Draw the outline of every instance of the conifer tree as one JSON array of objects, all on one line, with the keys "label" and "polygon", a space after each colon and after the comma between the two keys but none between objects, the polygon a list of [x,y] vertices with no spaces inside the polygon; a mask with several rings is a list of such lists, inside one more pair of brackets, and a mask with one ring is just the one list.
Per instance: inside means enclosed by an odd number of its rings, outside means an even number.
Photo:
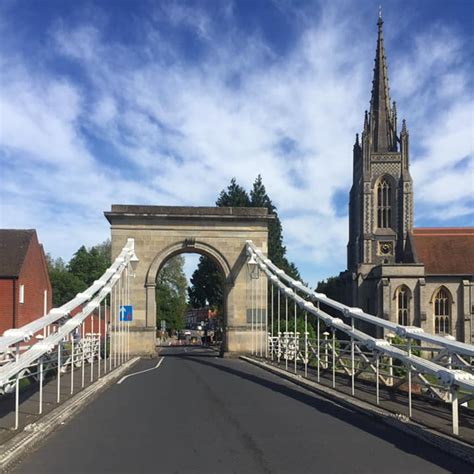
[{"label": "conifer tree", "polygon": [[250,199],[248,194],[245,189],[236,183],[236,179],[232,178],[227,190],[222,190],[216,202],[216,206],[221,207],[250,207]]},{"label": "conifer tree", "polygon": [[268,231],[268,257],[273,263],[284,271],[293,278],[300,279],[300,275],[295,265],[289,262],[285,256],[286,252],[286,248],[283,244],[282,225],[276,209],[266,191],[261,175],[258,175],[253,185],[250,195],[251,207],[266,207],[270,213],[275,215],[275,218],[269,222]]},{"label": "conifer tree", "polygon": [[[237,183],[233,177],[227,189],[222,190],[216,202],[217,207],[229,206],[234,207],[265,207],[276,217],[269,222],[268,244],[268,255],[275,265],[284,270],[287,274],[296,279],[300,279],[299,273],[295,265],[286,259],[286,249],[283,244],[282,225],[276,209],[267,193],[261,176],[259,174],[254,183],[249,195],[244,188]],[[221,273],[214,263],[205,257],[201,257],[197,268],[193,274],[188,292],[190,303],[193,307],[202,307],[206,299],[213,307],[221,307],[224,290],[224,280]]]}]

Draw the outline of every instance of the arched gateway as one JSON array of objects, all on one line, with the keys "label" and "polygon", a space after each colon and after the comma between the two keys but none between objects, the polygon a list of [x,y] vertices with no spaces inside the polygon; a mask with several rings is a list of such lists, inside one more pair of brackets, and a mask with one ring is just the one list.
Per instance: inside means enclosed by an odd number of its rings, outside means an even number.
[{"label": "arched gateway", "polygon": [[[224,310],[225,331],[224,344],[224,351],[231,353],[246,353],[251,351],[251,320],[248,314],[248,293],[250,289],[245,246],[246,240],[250,240],[266,254],[267,253],[268,221],[274,217],[265,208],[144,206],[137,205],[112,205],[111,211],[104,213],[111,226],[112,258],[117,257],[129,237],[135,239],[135,253],[139,260],[135,273],[135,278],[130,279],[130,296],[134,306],[134,319],[130,327],[130,348],[132,353],[140,355],[151,355],[155,353],[156,322],[156,311],[155,290],[157,274],[168,259],[180,253],[196,253],[204,255],[212,259],[225,275]],[[262,304],[266,307],[266,302],[261,298]]]}]

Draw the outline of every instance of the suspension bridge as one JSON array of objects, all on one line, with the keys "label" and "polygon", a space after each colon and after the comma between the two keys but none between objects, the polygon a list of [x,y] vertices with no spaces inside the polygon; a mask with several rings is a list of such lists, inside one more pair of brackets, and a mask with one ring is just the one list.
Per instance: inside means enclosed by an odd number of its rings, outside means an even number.
[{"label": "suspension bridge", "polygon": [[[0,414],[0,462],[18,472],[149,472],[252,472],[371,471],[398,472],[404,469],[419,472],[472,472],[474,433],[474,416],[469,404],[474,398],[474,346],[425,332],[418,327],[403,326],[331,299],[287,275],[267,258],[267,225],[271,218],[266,209],[204,208],[177,208],[150,206],[114,206],[106,215],[112,227],[113,264],[90,288],[24,327],[6,331],[0,339]],[[225,277],[225,326],[221,354],[211,347],[156,348],[154,287],[157,274],[168,259],[186,251],[206,255],[219,265]],[[133,319],[126,314],[133,307]]]}]

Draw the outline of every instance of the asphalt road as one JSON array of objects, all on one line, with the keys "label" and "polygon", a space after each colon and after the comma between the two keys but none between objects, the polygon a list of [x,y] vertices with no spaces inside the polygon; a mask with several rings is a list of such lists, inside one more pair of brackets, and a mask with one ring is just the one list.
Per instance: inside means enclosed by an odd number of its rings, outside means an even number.
[{"label": "asphalt road", "polygon": [[[251,365],[239,360],[217,358],[215,352],[206,349],[176,347],[161,351],[164,358],[159,368],[128,378],[120,385],[116,384],[89,404],[73,419],[49,436],[37,450],[28,454],[12,472],[21,473],[220,473],[402,473],[473,472],[473,468],[444,453],[358,413],[342,407]],[[158,360],[142,360],[128,372],[133,373],[156,366]]]}]

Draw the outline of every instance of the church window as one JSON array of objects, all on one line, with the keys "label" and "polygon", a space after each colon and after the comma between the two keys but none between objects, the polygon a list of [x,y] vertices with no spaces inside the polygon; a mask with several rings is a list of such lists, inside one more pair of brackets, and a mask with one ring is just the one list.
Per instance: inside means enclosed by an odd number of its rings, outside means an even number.
[{"label": "church window", "polygon": [[382,179],[377,186],[377,222],[378,228],[389,228],[391,225],[391,215],[392,203],[391,188],[389,183],[386,179]]},{"label": "church window", "polygon": [[444,288],[440,288],[435,295],[434,302],[435,331],[435,334],[445,335],[451,333],[451,311],[450,307],[451,299],[449,292]]},{"label": "church window", "polygon": [[398,324],[406,326],[410,324],[410,317],[409,298],[410,296],[409,289],[404,285],[397,289],[396,293],[397,303],[397,308]]}]

